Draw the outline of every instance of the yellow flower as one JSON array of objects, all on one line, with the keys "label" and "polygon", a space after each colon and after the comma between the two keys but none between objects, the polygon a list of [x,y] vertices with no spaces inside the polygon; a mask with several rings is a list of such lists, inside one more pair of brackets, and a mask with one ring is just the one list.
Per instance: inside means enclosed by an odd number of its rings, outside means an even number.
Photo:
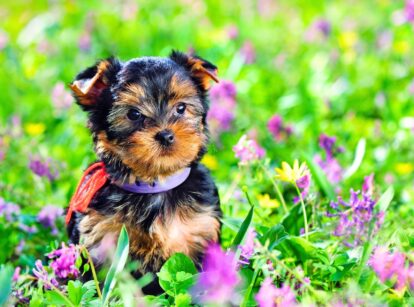
[{"label": "yellow flower", "polygon": [[341,33],[338,40],[339,40],[339,44],[342,49],[350,49],[354,47],[358,39],[358,37],[357,33],[351,31],[348,31]]},{"label": "yellow flower", "polygon": [[293,164],[293,168],[286,162],[282,162],[282,168],[276,168],[275,170],[277,174],[276,179],[294,184],[295,184],[297,180],[303,177],[309,173],[309,171],[305,162],[304,162],[300,165],[299,166],[299,162],[296,158]]},{"label": "yellow flower", "polygon": [[213,155],[207,154],[203,157],[202,162],[205,166],[211,170],[216,170],[218,168],[218,164],[217,160]]},{"label": "yellow flower", "polygon": [[42,134],[46,129],[45,125],[42,123],[29,123],[25,125],[25,132],[31,136],[36,136]]},{"label": "yellow flower", "polygon": [[413,172],[414,168],[413,164],[408,162],[406,162],[396,163],[395,168],[396,172],[400,175],[405,175],[409,174]]},{"label": "yellow flower", "polygon": [[280,205],[279,201],[278,201],[275,199],[271,199],[269,195],[267,194],[262,194],[257,196],[258,200],[260,206],[264,208],[278,208]]},{"label": "yellow flower", "polygon": [[409,52],[410,46],[408,42],[400,40],[401,41],[396,41],[393,46],[394,51],[399,54],[402,55],[407,54]]}]

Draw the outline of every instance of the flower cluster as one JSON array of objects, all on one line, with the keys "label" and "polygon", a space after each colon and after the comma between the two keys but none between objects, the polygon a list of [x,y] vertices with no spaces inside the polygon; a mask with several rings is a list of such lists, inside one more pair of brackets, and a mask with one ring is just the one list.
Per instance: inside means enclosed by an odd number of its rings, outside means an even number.
[{"label": "flower cluster", "polygon": [[265,150],[253,139],[248,139],[246,135],[243,135],[238,142],[233,148],[233,150],[235,153],[236,159],[237,157],[240,161],[240,165],[245,165],[249,162],[263,158],[265,154]]},{"label": "flower cluster", "polygon": [[63,242],[62,244],[62,248],[54,251],[48,254],[49,259],[52,259],[50,266],[53,270],[55,274],[58,278],[69,278],[73,277],[75,278],[79,276],[79,271],[75,264],[76,260],[79,256],[79,253],[75,245],[71,244],[67,247]]},{"label": "flower cluster", "polygon": [[0,217],[2,216],[6,217],[5,218],[8,222],[12,222],[15,221],[20,213],[20,207],[16,204],[8,202],[7,203],[4,199],[0,197]]},{"label": "flower cluster", "polygon": [[383,247],[377,247],[374,252],[369,261],[369,265],[371,266],[378,276],[381,282],[391,281],[395,282],[395,286],[396,290],[403,290],[407,284],[414,290],[414,264],[410,263],[406,267],[406,257],[403,253],[397,252],[390,252],[387,248]]},{"label": "flower cluster", "polygon": [[[355,191],[351,189],[349,202],[345,202],[340,196],[337,202],[331,202],[330,206],[337,212],[335,213],[328,213],[327,216],[332,217],[338,217],[339,221],[333,234],[339,237],[343,237],[344,244],[348,246],[357,246],[366,241],[371,239],[377,232],[383,223],[384,216],[384,212],[376,212],[374,209],[376,202],[368,192],[363,192],[362,195],[359,191]],[[370,235],[370,226],[374,222],[374,226]]]},{"label": "flower cluster", "polygon": [[213,134],[217,134],[222,131],[226,131],[229,130],[234,119],[235,114],[236,98],[237,92],[235,84],[232,81],[223,80],[216,84],[211,88],[210,93],[211,106],[207,116],[209,122],[210,128]]},{"label": "flower cluster", "polygon": [[269,120],[267,124],[267,127],[270,133],[271,133],[275,140],[280,141],[288,137],[293,133],[293,129],[291,125],[285,125],[281,116],[276,114],[269,119]]},{"label": "flower cluster", "polygon": [[73,97],[71,95],[65,88],[65,86],[63,82],[58,82],[54,87],[52,90],[52,95],[51,97],[53,104],[57,110],[64,110],[68,109],[71,105],[73,101]]},{"label": "flower cluster", "polygon": [[246,238],[244,244],[239,246],[240,252],[241,250],[239,261],[239,265],[249,265],[251,257],[254,255],[255,251],[254,246],[255,248],[255,243],[254,241],[257,235],[257,234],[254,229],[250,228],[246,234]]},{"label": "flower cluster", "polygon": [[277,288],[273,283],[272,279],[268,276],[263,282],[255,298],[259,306],[260,307],[288,307],[297,306],[296,297],[295,293],[288,284],[284,284],[281,288]]},{"label": "flower cluster", "polygon": [[322,133],[319,138],[319,145],[325,152],[325,160],[319,155],[314,156],[315,161],[320,167],[326,175],[328,180],[333,183],[337,183],[341,181],[343,176],[343,171],[338,161],[335,156],[339,153],[343,152],[343,149],[339,147],[339,148],[335,146],[336,141],[336,137],[330,137]]},{"label": "flower cluster", "polygon": [[51,168],[50,161],[48,161],[44,162],[37,158],[31,158],[30,162],[29,163],[29,167],[34,174],[40,177],[45,177],[52,181],[58,177],[58,174],[56,170],[52,170]]},{"label": "flower cluster", "polygon": [[318,39],[323,39],[329,37],[330,34],[332,29],[331,25],[329,21],[323,18],[319,18],[313,22],[306,32],[305,35],[306,40],[312,42],[317,40]]},{"label": "flower cluster", "polygon": [[37,218],[38,222],[47,228],[51,228],[53,236],[58,234],[58,230],[56,226],[56,219],[61,216],[62,216],[63,212],[63,209],[52,205],[48,205],[44,207],[43,207],[41,211],[38,213]]},{"label": "flower cluster", "polygon": [[203,270],[197,282],[192,291],[198,297],[197,300],[203,304],[213,303],[218,305],[233,301],[235,300],[234,294],[236,286],[240,283],[240,279],[237,272],[237,264],[234,260],[234,254],[230,252],[225,253],[218,244],[210,244],[207,248],[205,256],[202,264]]},{"label": "flower cluster", "polygon": [[412,23],[414,24],[414,0],[406,0],[405,3],[404,12],[404,16],[407,22]]},{"label": "flower cluster", "polygon": [[50,290],[53,286],[56,287],[59,285],[56,279],[52,277],[49,276],[49,274],[44,267],[40,259],[35,262],[35,268],[33,268],[33,273],[37,278],[37,279],[43,283],[45,288]]}]

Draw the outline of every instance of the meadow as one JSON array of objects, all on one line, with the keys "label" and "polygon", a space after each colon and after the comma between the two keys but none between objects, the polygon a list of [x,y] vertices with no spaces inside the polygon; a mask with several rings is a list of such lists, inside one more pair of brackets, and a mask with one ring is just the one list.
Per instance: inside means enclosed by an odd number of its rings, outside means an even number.
[{"label": "meadow", "polygon": [[[30,1],[19,0],[0,3],[0,98],[0,306],[265,306],[414,306],[414,150],[414,1],[370,0],[363,1],[247,0],[238,1],[196,0],[155,1],[146,0]],[[223,211],[221,244],[208,246],[202,272],[198,272],[190,259],[182,254],[174,254],[157,274],[164,293],[158,296],[144,296],[140,289],[152,279],[148,274],[137,280],[129,274],[140,264],[127,262],[128,234],[123,229],[113,248],[112,265],[102,272],[96,272],[87,250],[81,245],[69,245],[65,229],[64,212],[83,172],[96,159],[90,134],[86,127],[86,116],[74,102],[68,85],[77,73],[101,59],[113,55],[122,60],[143,56],[167,56],[172,49],[198,54],[218,66],[220,82],[211,87],[209,112],[210,146],[202,161],[210,170],[218,186]],[[81,283],[80,276],[92,272],[94,279]],[[82,257],[89,260],[82,266]]]}]

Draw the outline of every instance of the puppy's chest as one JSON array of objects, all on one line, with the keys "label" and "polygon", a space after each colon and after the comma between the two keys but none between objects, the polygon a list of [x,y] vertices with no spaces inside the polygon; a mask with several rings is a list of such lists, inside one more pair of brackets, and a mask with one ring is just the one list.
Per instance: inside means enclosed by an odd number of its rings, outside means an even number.
[{"label": "puppy's chest", "polygon": [[117,237],[122,226],[124,223],[128,231],[130,242],[130,254],[132,258],[140,261],[142,271],[157,271],[166,259],[175,253],[180,252],[185,254],[192,258],[195,262],[199,261],[200,256],[208,243],[212,241],[218,241],[220,226],[218,215],[213,206],[207,206],[191,202],[186,205],[182,204],[173,210],[167,207],[160,210],[153,220],[149,228],[144,227],[140,221],[139,212],[135,210],[124,210],[108,215],[91,208],[79,223],[80,240],[90,249],[92,255],[99,262],[103,262],[102,255],[99,255],[101,245],[105,244],[107,236]]}]

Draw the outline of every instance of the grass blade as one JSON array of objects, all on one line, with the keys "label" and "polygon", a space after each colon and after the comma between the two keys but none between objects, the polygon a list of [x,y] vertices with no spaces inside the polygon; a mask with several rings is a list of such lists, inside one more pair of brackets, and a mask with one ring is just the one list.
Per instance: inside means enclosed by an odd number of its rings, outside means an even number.
[{"label": "grass blade", "polygon": [[360,139],[357,145],[355,152],[355,156],[354,160],[352,164],[346,171],[344,175],[344,178],[348,178],[354,174],[358,169],[362,162],[363,158],[365,154],[366,144],[366,140],[362,138],[363,139]]},{"label": "grass blade", "polygon": [[118,274],[122,271],[126,263],[128,257],[129,251],[129,239],[127,231],[124,224],[121,230],[119,237],[114,259],[105,279],[102,295],[102,306],[106,306],[109,300],[112,291],[116,283],[116,278]]}]

